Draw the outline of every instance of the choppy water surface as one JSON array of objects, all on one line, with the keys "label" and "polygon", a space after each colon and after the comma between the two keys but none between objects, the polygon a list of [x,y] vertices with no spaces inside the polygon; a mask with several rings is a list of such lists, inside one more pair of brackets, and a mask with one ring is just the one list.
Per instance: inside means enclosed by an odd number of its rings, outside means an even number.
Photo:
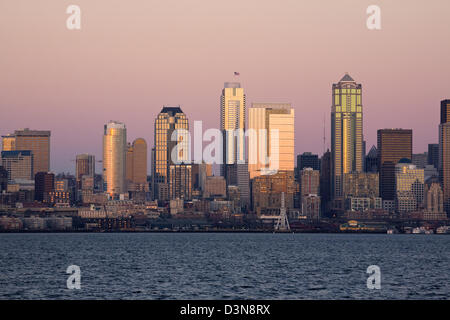
[{"label": "choppy water surface", "polygon": [[[0,299],[450,299],[450,235],[375,235],[353,234],[263,234],[173,233],[167,234],[133,233],[93,234],[0,234]],[[368,290],[366,284],[368,275],[366,271],[369,265],[379,265],[382,276],[381,290]],[[74,264],[81,267],[81,290],[68,290],[66,268]]]}]

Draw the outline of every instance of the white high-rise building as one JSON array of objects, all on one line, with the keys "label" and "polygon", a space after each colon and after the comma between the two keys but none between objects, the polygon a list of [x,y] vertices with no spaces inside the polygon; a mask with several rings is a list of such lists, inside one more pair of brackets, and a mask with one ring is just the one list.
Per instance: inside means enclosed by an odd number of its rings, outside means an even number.
[{"label": "white high-rise building", "polygon": [[293,171],[295,166],[294,145],[295,137],[294,110],[289,103],[253,103],[249,111],[249,152],[249,165],[250,179],[261,175],[275,173],[278,171]]},{"label": "white high-rise building", "polygon": [[[245,154],[245,128],[246,98],[244,92],[244,90],[238,82],[226,82],[222,91],[221,100],[221,119],[220,124],[223,135],[223,160],[223,164],[230,165],[237,163],[244,163],[246,159]],[[222,168],[222,172],[224,175],[224,171]]]}]

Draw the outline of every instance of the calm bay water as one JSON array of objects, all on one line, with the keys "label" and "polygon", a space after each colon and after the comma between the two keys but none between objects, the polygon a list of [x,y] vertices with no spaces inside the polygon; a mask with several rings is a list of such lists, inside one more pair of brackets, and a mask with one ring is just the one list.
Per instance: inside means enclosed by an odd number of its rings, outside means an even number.
[{"label": "calm bay water", "polygon": [[[450,299],[450,237],[445,235],[382,235],[348,234],[280,234],[158,233],[132,233],[92,234],[0,234],[0,299]],[[81,290],[68,290],[66,268],[73,264],[81,266]],[[368,275],[365,271],[369,265],[378,265],[381,270],[381,290],[368,290],[366,284]]]}]

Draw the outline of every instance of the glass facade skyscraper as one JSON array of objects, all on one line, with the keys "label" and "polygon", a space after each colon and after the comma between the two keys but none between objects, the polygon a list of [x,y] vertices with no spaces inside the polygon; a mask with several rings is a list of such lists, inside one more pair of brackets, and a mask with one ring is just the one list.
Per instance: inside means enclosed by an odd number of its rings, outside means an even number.
[{"label": "glass facade skyscraper", "polygon": [[103,145],[103,181],[106,187],[106,191],[112,198],[116,198],[117,196],[126,192],[126,167],[127,137],[126,127],[124,123],[115,121],[111,121],[104,126]]},{"label": "glass facade skyscraper", "polygon": [[[179,106],[173,107],[164,106],[155,120],[154,135],[154,146],[152,152],[152,185],[154,198],[161,200],[169,200],[169,177],[171,165],[183,165],[191,159],[188,151],[189,140],[184,139],[183,131],[187,132],[189,128],[188,120],[186,116]],[[172,152],[175,146],[180,143],[183,144],[175,156],[175,159],[172,159]],[[173,174],[182,171],[172,168]],[[176,135],[175,139],[171,139],[173,134]],[[178,181],[175,178],[170,181]],[[172,190],[177,189],[173,186]]]},{"label": "glass facade skyscraper", "polygon": [[332,189],[335,208],[342,208],[343,204],[343,175],[349,173],[362,172],[364,167],[363,162],[363,118],[362,95],[362,88],[361,84],[356,83],[350,75],[346,74],[337,84],[333,84],[332,89],[331,126],[331,143],[332,165]]}]

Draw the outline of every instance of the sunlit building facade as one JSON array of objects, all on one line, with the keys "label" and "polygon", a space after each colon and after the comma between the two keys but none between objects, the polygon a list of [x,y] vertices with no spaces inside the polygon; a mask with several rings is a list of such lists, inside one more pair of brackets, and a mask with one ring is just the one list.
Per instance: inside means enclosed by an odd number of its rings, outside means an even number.
[{"label": "sunlit building facade", "polygon": [[147,146],[146,141],[142,138],[136,138],[132,144],[128,144],[127,152],[126,171],[126,178],[129,191],[142,190],[148,190],[147,177]]},{"label": "sunlit building facade", "polygon": [[334,207],[342,207],[342,203],[344,193],[343,186],[343,178],[344,174],[358,172],[362,172],[364,167],[363,162],[364,155],[363,144],[363,117],[362,94],[362,86],[354,81],[348,74],[346,74],[337,84],[333,84],[332,89],[331,126],[332,179],[332,188],[334,203]]},{"label": "sunlit building facade", "polygon": [[48,172],[50,169],[50,138],[51,132],[49,131],[33,130],[27,129],[17,130],[12,134],[2,137],[3,151],[30,150],[33,156],[33,177],[38,172]]},{"label": "sunlit building facade", "polygon": [[294,145],[295,141],[295,127],[294,110],[290,103],[253,103],[249,111],[249,151],[249,165],[250,179],[262,175],[275,173],[278,171],[294,171],[295,165]]},{"label": "sunlit building facade", "polygon": [[424,170],[416,167],[416,165],[411,164],[410,160],[403,159],[395,166],[396,189],[398,210],[401,212],[406,212],[414,210],[424,202]]},{"label": "sunlit building facade", "polygon": [[103,145],[103,180],[106,187],[105,190],[112,198],[117,198],[117,196],[126,192],[126,167],[127,133],[125,124],[117,121],[111,121],[104,126]]},{"label": "sunlit building facade", "polygon": [[441,122],[439,126],[439,176],[443,191],[444,203],[444,207],[447,215],[450,215],[450,99],[441,101]]}]

